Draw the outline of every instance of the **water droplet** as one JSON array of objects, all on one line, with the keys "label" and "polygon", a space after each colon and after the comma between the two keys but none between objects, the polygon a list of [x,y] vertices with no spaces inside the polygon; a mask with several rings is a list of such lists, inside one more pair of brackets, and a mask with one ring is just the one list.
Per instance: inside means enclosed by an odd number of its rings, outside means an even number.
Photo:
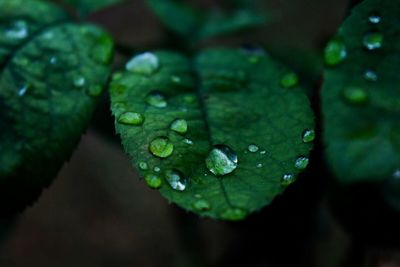
[{"label": "water droplet", "polygon": [[168,182],[172,189],[179,191],[184,191],[186,188],[187,181],[186,180],[181,172],[176,170],[169,170],[171,171],[167,171],[165,175],[166,177],[167,182]]},{"label": "water droplet", "polygon": [[152,169],[156,172],[160,172],[161,170],[161,168],[157,166],[156,166]]},{"label": "water droplet", "polygon": [[75,76],[73,80],[73,82],[74,86],[79,87],[83,87],[85,85],[86,81],[85,77],[78,75],[79,76]]},{"label": "water droplet", "polygon": [[206,200],[202,199],[198,199],[200,200],[197,200],[192,204],[193,208],[197,211],[208,211],[211,207],[210,203]]},{"label": "water droplet", "polygon": [[364,89],[363,88],[355,87],[347,87],[343,92],[343,96],[345,100],[352,104],[362,104],[366,103],[368,99],[368,95]]},{"label": "water droplet", "polygon": [[5,31],[5,37],[11,39],[24,39],[28,36],[29,32],[28,30],[28,26],[27,22],[20,20],[19,21],[15,21],[11,27]]},{"label": "water droplet", "polygon": [[392,176],[394,179],[400,179],[400,169],[396,169],[398,170],[395,170]]},{"label": "water droplet", "polygon": [[162,179],[158,176],[154,174],[146,174],[144,179],[145,179],[146,184],[151,188],[153,189],[157,189],[161,187],[162,183]]},{"label": "water droplet", "polygon": [[209,153],[209,154],[205,161],[206,165],[210,172],[217,176],[222,176],[230,173],[234,171],[237,167],[238,160],[237,155],[231,148],[225,145],[216,145]]},{"label": "water droplet", "polygon": [[172,76],[171,77],[171,81],[174,83],[180,83],[181,82],[181,78],[178,76],[174,76],[176,75]]},{"label": "water droplet", "polygon": [[259,149],[259,147],[258,146],[254,144],[250,144],[248,147],[248,150],[253,153],[257,152]]},{"label": "water droplet", "polygon": [[368,18],[368,21],[372,24],[378,24],[380,23],[382,19],[381,16],[376,13],[371,14]]},{"label": "water droplet", "polygon": [[167,102],[164,95],[160,92],[156,91],[152,91],[154,92],[149,93],[146,98],[146,102],[150,105],[154,107],[160,108],[164,108],[167,107]]},{"label": "water droplet", "polygon": [[175,119],[171,124],[170,129],[176,132],[181,134],[185,134],[187,132],[188,128],[187,121],[183,119]]},{"label": "water droplet", "polygon": [[237,221],[242,220],[246,217],[247,213],[246,211],[240,208],[230,208],[226,210],[221,214],[221,218],[225,220],[233,221]]},{"label": "water droplet", "polygon": [[290,173],[286,174],[285,173],[282,177],[281,182],[282,185],[287,186],[295,182],[296,180],[296,176],[294,174]]},{"label": "water droplet", "polygon": [[300,169],[298,170],[303,170],[308,166],[309,162],[309,158],[305,157],[302,156],[302,157],[297,158],[295,162],[295,168]]},{"label": "water droplet", "polygon": [[262,150],[261,152],[260,150],[260,154],[264,155],[265,154],[268,152],[266,150]]},{"label": "water droplet", "polygon": [[263,166],[263,164],[259,163],[258,165],[257,163],[257,168],[262,168]]},{"label": "water droplet", "polygon": [[189,139],[188,140],[187,138],[183,140],[184,143],[189,145],[193,145],[193,141]]},{"label": "water droplet", "polygon": [[22,97],[23,96],[25,95],[29,87],[28,85],[25,85],[21,87],[18,91],[18,96]]},{"label": "water droplet", "polygon": [[303,132],[302,138],[304,143],[308,143],[314,141],[315,137],[315,131],[313,130],[308,129]]},{"label": "water droplet", "polygon": [[281,79],[280,83],[283,88],[291,88],[297,85],[299,81],[299,78],[297,74],[293,72],[289,72],[285,74],[284,74],[282,78]]},{"label": "water droplet", "polygon": [[372,82],[376,82],[378,80],[378,76],[377,76],[376,72],[370,69],[364,72],[364,76],[365,80]]},{"label": "water droplet", "polygon": [[344,42],[336,38],[330,41],[325,48],[324,53],[324,60],[326,64],[330,66],[334,66],[342,62],[347,56],[347,51]]},{"label": "water droplet", "polygon": [[49,61],[51,65],[55,65],[59,62],[58,61],[57,57],[53,56],[51,57],[50,57]]},{"label": "water droplet", "polygon": [[375,32],[373,33],[369,33],[364,36],[363,40],[363,44],[366,49],[371,50],[375,50],[381,48],[383,41],[383,35],[380,33]]},{"label": "water droplet", "polygon": [[174,148],[174,146],[169,140],[167,137],[159,137],[151,141],[149,148],[150,152],[154,155],[161,158],[166,158],[170,156],[173,152]]},{"label": "water droplet", "polygon": [[148,164],[145,162],[140,162],[139,164],[139,168],[142,170],[147,170],[148,168]]},{"label": "water droplet", "polygon": [[144,120],[144,116],[139,113],[133,112],[126,112],[122,114],[121,114],[118,119],[118,123],[129,125],[133,125],[137,126],[142,124]]},{"label": "water droplet", "polygon": [[147,52],[146,53],[140,54],[132,58],[126,65],[126,69],[131,72],[144,75],[151,75],[157,71],[159,67],[159,62],[158,58],[155,54]]}]

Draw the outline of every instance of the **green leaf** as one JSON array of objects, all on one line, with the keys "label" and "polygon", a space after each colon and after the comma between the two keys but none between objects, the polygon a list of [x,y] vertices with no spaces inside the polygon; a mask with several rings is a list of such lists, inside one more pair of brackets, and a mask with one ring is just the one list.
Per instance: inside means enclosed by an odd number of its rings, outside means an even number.
[{"label": "green leaf", "polygon": [[61,0],[66,3],[71,5],[76,8],[81,16],[86,16],[92,13],[108,7],[114,5],[121,3],[128,0]]},{"label": "green leaf", "polygon": [[[91,25],[81,25],[64,22],[66,15],[52,5],[32,0],[14,1],[0,0],[0,13],[5,11],[6,17],[1,14],[0,27],[5,30],[1,31],[0,51],[4,51],[0,63],[0,195],[3,200],[0,205],[0,210],[11,210],[13,206],[20,208],[33,200],[43,186],[47,185],[55,175],[65,160],[69,158],[82,133],[86,128],[97,99],[108,78],[113,46],[110,37],[100,29]],[[39,18],[44,18],[48,23],[39,22]]]},{"label": "green leaf", "polygon": [[324,126],[324,137],[327,148],[326,153],[328,162],[340,182],[345,183],[351,183],[367,181],[381,181],[391,176],[394,171],[400,167],[400,97],[398,67],[400,63],[400,26],[398,22],[400,10],[399,1],[366,0],[354,9],[351,15],[347,18],[336,36],[327,46],[325,53],[325,59],[328,66],[325,72],[325,80],[322,91],[323,111],[325,117]]},{"label": "green leaf", "polygon": [[[306,96],[291,72],[267,56],[242,50],[226,49],[212,49],[201,53],[192,61],[179,54],[168,52],[144,53],[133,58],[126,66],[126,71],[114,75],[111,87],[112,110],[116,120],[116,127],[126,151],[133,159],[133,164],[139,169],[147,184],[152,188],[158,188],[163,196],[187,210],[209,217],[228,220],[238,220],[270,203],[289,184],[293,182],[300,171],[306,167],[314,133],[313,115]],[[126,117],[138,118],[128,114],[140,114],[141,120],[126,121]]]}]

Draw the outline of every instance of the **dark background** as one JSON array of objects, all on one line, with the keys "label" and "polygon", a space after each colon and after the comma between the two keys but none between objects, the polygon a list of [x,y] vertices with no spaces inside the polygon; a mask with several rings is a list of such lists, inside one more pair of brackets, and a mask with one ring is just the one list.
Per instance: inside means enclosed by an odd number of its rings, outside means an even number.
[{"label": "dark background", "polygon": [[[324,166],[321,152],[322,148],[319,139],[311,158],[311,166],[285,194],[277,198],[272,205],[253,215],[243,222],[229,223],[199,218],[167,203],[158,192],[148,189],[139,178],[122,149],[118,139],[114,134],[106,99],[100,106],[87,133],[83,137],[73,157],[63,168],[55,181],[42,195],[37,203],[25,210],[14,223],[6,221],[0,223],[11,228],[6,234],[0,234],[3,243],[0,252],[0,267],[29,267],[174,266],[285,266],[332,267],[337,266],[400,267],[399,230],[399,216],[383,204],[372,187],[342,188],[336,185]],[[275,17],[266,27],[254,33],[225,38],[222,42],[240,44],[256,40],[268,46],[282,48],[292,52],[305,51],[319,53],[324,43],[337,29],[344,17],[349,4],[347,0],[268,0],[266,6]],[[133,0],[126,4],[97,13],[90,20],[105,26],[121,45],[142,48],[163,46],[169,36],[146,7],[143,0]],[[208,8],[216,4],[212,1],[196,1],[200,5]],[[123,57],[118,57],[117,65],[124,61]],[[314,100],[314,106],[318,114],[318,103]]]}]

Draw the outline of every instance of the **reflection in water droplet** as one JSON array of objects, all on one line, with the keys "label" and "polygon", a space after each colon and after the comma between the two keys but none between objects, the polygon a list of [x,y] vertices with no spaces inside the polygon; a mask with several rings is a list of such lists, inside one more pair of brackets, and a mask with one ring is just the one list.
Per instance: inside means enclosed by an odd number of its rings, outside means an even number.
[{"label": "reflection in water droplet", "polygon": [[216,145],[209,153],[209,154],[205,161],[207,167],[210,172],[217,176],[222,176],[230,173],[234,171],[237,167],[238,160],[237,155],[234,150],[229,147],[225,145]]},{"label": "reflection in water droplet", "polygon": [[118,119],[118,123],[129,125],[135,125],[137,126],[142,124],[144,120],[144,116],[139,113],[131,112],[126,112],[122,114],[121,114]]},{"label": "reflection in water droplet", "polygon": [[342,62],[347,56],[347,52],[345,44],[341,40],[337,39],[334,39],[329,42],[325,48],[324,53],[324,60],[326,64],[330,66],[334,66]]},{"label": "reflection in water droplet", "polygon": [[177,170],[170,170],[165,173],[165,176],[167,181],[171,187],[173,189],[179,191],[184,191],[186,188],[187,181],[186,180],[181,172]]},{"label": "reflection in water droplet", "polygon": [[12,26],[5,31],[5,37],[9,39],[25,39],[28,35],[29,33],[28,28],[28,23],[22,20],[17,20],[19,21],[15,21]]},{"label": "reflection in water droplet", "polygon": [[161,158],[166,158],[170,156],[173,152],[174,148],[174,146],[169,140],[167,137],[159,137],[151,141],[149,148],[150,152],[154,155]]},{"label": "reflection in water droplet", "polygon": [[154,73],[158,70],[159,66],[159,62],[158,58],[155,54],[147,52],[146,53],[140,54],[132,58],[126,65],[126,69],[131,72],[144,75],[150,75]]},{"label": "reflection in water droplet", "polygon": [[307,167],[309,163],[309,159],[306,157],[302,157],[304,156],[297,158],[295,162],[295,168],[300,169],[298,170],[303,170]]},{"label": "reflection in water droplet", "polygon": [[290,173],[286,174],[285,173],[282,177],[281,182],[282,185],[287,186],[291,184],[296,181],[296,176],[294,174]]},{"label": "reflection in water droplet", "polygon": [[178,133],[185,134],[187,132],[188,128],[187,121],[183,119],[175,119],[171,124],[170,129]]},{"label": "reflection in water droplet", "polygon": [[377,76],[376,72],[370,69],[364,72],[364,76],[365,80],[372,82],[376,82],[378,80],[378,76]]},{"label": "reflection in water droplet", "polygon": [[363,104],[367,102],[368,98],[368,96],[366,92],[363,88],[355,87],[347,87],[343,92],[343,96],[346,101],[352,104]]},{"label": "reflection in water droplet", "polygon": [[303,140],[304,143],[308,143],[314,141],[315,137],[315,131],[309,129],[304,131],[302,136]]},{"label": "reflection in water droplet", "polygon": [[283,88],[291,88],[297,85],[299,81],[299,78],[297,74],[293,72],[289,72],[285,74],[284,75],[281,79],[280,83]]},{"label": "reflection in water droplet", "polygon": [[248,150],[253,153],[257,152],[259,149],[259,147],[258,146],[254,144],[250,144],[248,147]]},{"label": "reflection in water droplet", "polygon": [[381,16],[376,13],[371,14],[368,18],[368,21],[372,24],[378,24],[380,23],[382,19]]},{"label": "reflection in water droplet", "polygon": [[167,102],[164,95],[160,92],[156,91],[152,91],[154,92],[149,93],[146,98],[146,102],[150,105],[154,107],[160,108],[164,108],[167,107]]},{"label": "reflection in water droplet", "polygon": [[211,207],[210,203],[206,200],[202,199],[201,199],[194,201],[192,205],[194,209],[194,210],[199,211],[208,211]]},{"label": "reflection in water droplet", "polygon": [[153,189],[157,189],[161,187],[162,183],[162,179],[158,176],[154,174],[146,174],[144,179],[145,179],[146,184],[151,188]]},{"label": "reflection in water droplet", "polygon": [[380,33],[375,32],[373,33],[369,33],[364,36],[363,40],[363,44],[366,49],[370,50],[374,50],[378,49],[382,47],[383,39],[383,35]]},{"label": "reflection in water droplet", "polygon": [[237,221],[242,220],[246,217],[247,213],[246,211],[240,208],[230,208],[226,210],[221,214],[221,218],[225,220],[233,221]]},{"label": "reflection in water droplet", "polygon": [[147,170],[148,168],[148,164],[145,162],[140,162],[139,164],[139,168],[142,170]]}]

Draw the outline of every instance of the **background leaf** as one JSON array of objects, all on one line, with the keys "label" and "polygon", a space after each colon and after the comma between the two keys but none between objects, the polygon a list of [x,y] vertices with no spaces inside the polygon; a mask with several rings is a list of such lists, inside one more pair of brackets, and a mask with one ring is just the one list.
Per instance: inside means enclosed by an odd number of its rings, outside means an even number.
[{"label": "background leaf", "polygon": [[400,114],[400,99],[398,67],[400,63],[400,26],[398,22],[398,15],[400,11],[399,1],[388,1],[366,0],[354,9],[351,15],[347,18],[334,39],[328,45],[325,51],[325,59],[328,66],[325,72],[325,80],[322,93],[325,131],[324,137],[327,148],[326,153],[328,161],[339,181],[346,183],[350,183],[366,181],[382,181],[390,177],[400,166],[400,122],[398,118]]},{"label": "background leaf", "polygon": [[[264,55],[243,50],[215,49],[203,52],[192,62],[181,55],[167,52],[147,53],[136,56],[126,66],[127,70],[114,76],[111,87],[112,109],[116,119],[116,127],[126,151],[134,160],[134,164],[140,171],[150,188],[159,188],[161,193],[169,200],[188,210],[218,219],[235,220],[243,219],[247,214],[265,206],[289,184],[295,180],[297,174],[307,166],[309,152],[314,135],[313,130],[313,116],[306,96],[299,86],[296,75]],[[211,166],[216,162],[210,159],[210,150],[216,158],[222,160],[219,165]],[[227,173],[218,177],[209,171]],[[235,170],[235,154],[239,160]]]},{"label": "background leaf", "polygon": [[66,3],[71,5],[76,8],[81,16],[86,16],[92,13],[97,11],[108,7],[114,5],[115,5],[123,2],[127,0],[61,0]]},{"label": "background leaf", "polygon": [[[54,21],[65,19],[63,13],[52,6],[38,1],[24,1],[27,5],[13,5],[8,1],[1,0],[0,5],[1,12],[7,10],[9,22],[4,20],[1,26],[10,25],[27,25],[26,28],[11,28],[6,31],[0,43],[0,49],[7,52],[2,56],[0,79],[0,194],[2,200],[0,206],[1,211],[12,211],[13,207],[20,208],[34,199],[43,186],[47,185],[55,175],[64,162],[71,154],[90,118],[98,96],[102,91],[109,73],[113,46],[110,37],[100,29],[91,25],[80,25],[68,23],[35,23],[35,18],[39,19],[37,11],[53,13]],[[15,43],[7,32],[14,31],[12,38],[26,31],[27,36]],[[32,8],[35,2],[38,9]],[[61,14],[58,18],[55,14]]]}]

